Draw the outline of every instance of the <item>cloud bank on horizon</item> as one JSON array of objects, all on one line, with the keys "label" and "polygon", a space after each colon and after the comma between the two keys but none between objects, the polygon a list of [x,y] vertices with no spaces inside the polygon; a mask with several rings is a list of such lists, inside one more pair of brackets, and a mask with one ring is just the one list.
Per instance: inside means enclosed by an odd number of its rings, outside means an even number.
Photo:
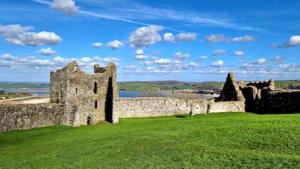
[{"label": "cloud bank on horizon", "polygon": [[300,61],[299,57],[300,49],[300,1],[258,1],[216,1],[201,3],[201,1],[179,1],[163,4],[159,1],[135,0],[126,0],[122,1],[114,0],[101,1],[93,0],[28,0],[16,3],[0,1],[0,43],[2,47],[0,51],[0,75],[1,81],[49,81],[49,71],[57,69],[76,59],[84,70],[91,71],[93,64],[98,63],[104,65],[110,62],[118,64],[118,81],[143,80],[172,80],[195,81],[224,80],[226,72],[232,71],[245,80],[276,79],[300,79]]}]

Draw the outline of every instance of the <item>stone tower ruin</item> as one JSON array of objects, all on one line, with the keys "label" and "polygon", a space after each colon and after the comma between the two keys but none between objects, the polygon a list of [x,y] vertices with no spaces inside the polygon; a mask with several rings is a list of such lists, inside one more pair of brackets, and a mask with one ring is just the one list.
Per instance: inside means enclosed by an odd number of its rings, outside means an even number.
[{"label": "stone tower ruin", "polygon": [[233,73],[229,73],[226,80],[219,98],[217,99],[220,101],[244,101],[245,105],[245,112],[270,113],[291,113],[300,111],[300,91],[293,91],[275,90],[275,82],[272,80],[264,81],[250,82],[246,83],[242,81],[238,84],[235,79]]},{"label": "stone tower ruin", "polygon": [[242,93],[237,82],[236,81],[233,73],[228,73],[226,80],[220,95],[219,100],[220,101],[237,101],[244,100],[243,94]]},{"label": "stone tower ruin", "polygon": [[81,70],[76,61],[73,61],[65,67],[54,72],[51,72],[50,77],[50,102],[58,104],[62,107],[65,116],[64,121],[68,124],[74,126],[92,124],[94,124],[100,121],[105,121],[113,123],[117,123],[118,117],[113,113],[114,101],[118,96],[118,93],[116,81],[116,68],[115,64],[109,64],[105,67],[100,67],[99,64],[94,65],[94,74],[87,74]]}]

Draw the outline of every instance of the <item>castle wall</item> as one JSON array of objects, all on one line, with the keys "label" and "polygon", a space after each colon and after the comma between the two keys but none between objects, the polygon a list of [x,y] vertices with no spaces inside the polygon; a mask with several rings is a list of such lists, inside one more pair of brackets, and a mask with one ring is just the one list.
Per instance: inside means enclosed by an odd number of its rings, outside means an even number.
[{"label": "castle wall", "polygon": [[241,89],[241,90],[244,96],[245,100],[245,110],[248,112],[252,112],[256,111],[257,107],[257,99],[260,99],[261,97],[261,91],[256,88],[257,87],[251,86],[246,86],[242,88]]},{"label": "castle wall", "polygon": [[230,112],[245,112],[245,102],[243,101],[221,101],[217,102],[211,102],[209,105],[208,109],[208,113],[213,113]]},{"label": "castle wall", "polygon": [[189,99],[167,98],[147,97],[145,98],[138,98],[118,99],[115,103],[115,112],[120,118],[137,117],[142,117],[165,116],[170,116],[177,115],[188,114],[192,113],[194,115],[199,114],[203,114],[221,112],[244,112],[244,101],[235,101],[217,102],[198,99]]},{"label": "castle wall", "polygon": [[136,98],[118,99],[115,103],[115,107],[114,111],[119,115],[117,116],[121,118],[128,117],[141,117],[164,116],[168,116],[184,114],[189,114],[192,110],[193,114],[207,114],[207,100],[195,100],[197,99],[190,100],[174,98],[170,98],[148,97],[144,98]]},{"label": "castle wall", "polygon": [[275,88],[275,84],[273,80],[268,80],[270,81],[266,81],[250,82],[246,85],[249,86],[253,86],[257,88],[257,89],[261,89],[268,88],[272,90],[276,89]]},{"label": "castle wall", "polygon": [[260,103],[259,101],[258,104],[258,110],[256,111],[263,113],[292,113],[294,112],[299,113],[300,111],[300,91],[274,91],[262,90]]},{"label": "castle wall", "polygon": [[0,104],[0,132],[15,130],[29,129],[32,128],[49,126],[61,124],[65,124],[66,122],[66,117],[63,112],[63,109],[57,104],[53,104],[47,103],[45,104]]}]

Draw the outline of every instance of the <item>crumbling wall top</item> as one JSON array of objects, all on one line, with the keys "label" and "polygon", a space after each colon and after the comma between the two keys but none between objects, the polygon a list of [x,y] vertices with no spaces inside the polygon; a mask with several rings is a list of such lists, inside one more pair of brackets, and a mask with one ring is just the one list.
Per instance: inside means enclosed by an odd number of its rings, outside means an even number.
[{"label": "crumbling wall top", "polygon": [[270,80],[268,81],[263,81],[251,82],[247,83],[247,86],[253,86],[257,88],[258,89],[265,89],[274,90],[275,88],[275,84],[274,80]]}]

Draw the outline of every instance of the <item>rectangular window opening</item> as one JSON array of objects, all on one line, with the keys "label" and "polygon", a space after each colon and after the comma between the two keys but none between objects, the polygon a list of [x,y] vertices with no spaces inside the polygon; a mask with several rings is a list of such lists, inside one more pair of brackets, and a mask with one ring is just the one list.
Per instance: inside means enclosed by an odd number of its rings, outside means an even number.
[{"label": "rectangular window opening", "polygon": [[94,93],[97,94],[97,82],[94,82]]},{"label": "rectangular window opening", "polygon": [[98,108],[98,104],[96,99],[95,102],[95,106],[94,104],[95,108],[96,110]]}]

